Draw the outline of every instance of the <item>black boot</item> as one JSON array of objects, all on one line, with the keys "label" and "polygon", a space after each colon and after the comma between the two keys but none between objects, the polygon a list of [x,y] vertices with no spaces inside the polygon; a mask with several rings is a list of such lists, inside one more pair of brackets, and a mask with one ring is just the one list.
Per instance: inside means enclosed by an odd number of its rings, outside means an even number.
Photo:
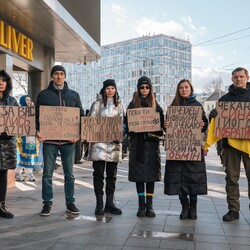
[{"label": "black boot", "polygon": [[195,199],[190,199],[190,204],[188,216],[189,219],[197,219],[197,200]]},{"label": "black boot", "polygon": [[154,211],[153,208],[153,197],[151,196],[146,196],[146,216],[149,217],[154,217],[156,216]]},{"label": "black boot", "polygon": [[0,203],[0,217],[7,218],[13,218],[14,216],[13,214],[8,211],[6,205],[5,206],[5,201],[4,201]]},{"label": "black boot", "polygon": [[103,195],[101,194],[96,194],[96,202],[95,215],[104,215],[103,204]]},{"label": "black boot", "polygon": [[182,210],[179,218],[182,220],[185,219],[187,219],[189,214],[189,201],[186,197],[185,199],[180,199],[181,204],[182,206]]},{"label": "black boot", "polygon": [[140,196],[138,197],[139,205],[139,206],[137,214],[138,217],[144,217],[146,216],[145,209],[145,196]]},{"label": "black boot", "polygon": [[113,192],[112,194],[107,194],[106,198],[106,202],[104,212],[105,212],[117,215],[121,215],[122,213],[122,212],[119,208],[118,209],[115,205],[113,201],[114,197],[114,196]]}]

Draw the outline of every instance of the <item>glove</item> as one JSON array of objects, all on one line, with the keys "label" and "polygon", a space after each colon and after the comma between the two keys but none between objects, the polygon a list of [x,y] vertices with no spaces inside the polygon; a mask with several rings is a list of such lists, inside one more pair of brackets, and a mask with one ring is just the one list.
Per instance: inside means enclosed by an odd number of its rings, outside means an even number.
[{"label": "glove", "polygon": [[216,117],[218,114],[217,110],[215,109],[211,110],[211,111],[209,115],[209,119],[211,120],[211,119]]},{"label": "glove", "polygon": [[85,140],[84,139],[83,144],[88,144],[87,140]]},{"label": "glove", "polygon": [[121,143],[117,140],[114,140],[113,143],[117,144]]}]

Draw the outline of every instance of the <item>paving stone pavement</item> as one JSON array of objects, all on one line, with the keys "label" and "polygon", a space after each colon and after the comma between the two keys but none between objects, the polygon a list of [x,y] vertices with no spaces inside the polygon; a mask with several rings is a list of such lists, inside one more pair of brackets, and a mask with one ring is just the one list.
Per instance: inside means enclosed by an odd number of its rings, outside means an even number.
[{"label": "paving stone pavement", "polygon": [[225,191],[225,173],[213,146],[206,157],[209,195],[199,196],[198,201],[198,220],[180,220],[179,215],[181,207],[177,196],[167,196],[163,194],[163,182],[165,159],[164,151],[162,149],[162,181],[156,184],[154,200],[155,218],[138,218],[136,214],[138,206],[135,183],[128,182],[128,162],[127,157],[118,167],[118,174],[115,197],[117,206],[122,209],[123,214],[118,216],[107,214],[101,218],[94,215],[95,199],[93,188],[91,162],[85,162],[74,166],[76,190],[75,189],[76,206],[80,209],[81,215],[77,216],[71,216],[67,213],[64,199],[63,180],[62,168],[55,170],[53,182],[54,194],[54,201],[50,216],[41,218],[40,213],[42,208],[41,191],[41,180],[42,174],[36,174],[37,182],[16,182],[16,187],[9,189],[7,197],[7,205],[10,211],[14,213],[14,219],[8,219],[0,218],[0,250],[20,249],[28,250],[35,249],[48,250],[67,249],[74,250],[78,249],[95,250],[104,249],[102,250],[168,249],[213,250],[217,249],[226,250],[250,250],[250,216],[247,183],[244,168],[242,168],[240,181],[241,203],[240,219],[232,222],[223,222],[222,217],[227,211],[227,207]]}]

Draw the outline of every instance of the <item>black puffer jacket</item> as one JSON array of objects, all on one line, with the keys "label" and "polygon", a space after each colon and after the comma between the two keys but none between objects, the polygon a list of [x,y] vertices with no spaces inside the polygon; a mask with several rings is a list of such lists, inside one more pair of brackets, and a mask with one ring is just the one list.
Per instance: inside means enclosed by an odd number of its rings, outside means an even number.
[{"label": "black puffer jacket", "polygon": [[[134,182],[155,182],[161,180],[161,159],[160,154],[159,139],[151,140],[147,137],[148,133],[132,133],[130,135],[129,158],[129,181]],[[157,102],[156,105],[156,109],[160,112],[161,128],[163,128],[164,120],[163,111]],[[129,109],[133,109],[134,105],[132,101],[127,108]],[[142,98],[141,103],[142,107],[146,107],[145,102],[144,104]],[[159,131],[158,134],[162,136],[162,131]],[[127,123],[127,119],[125,116],[125,123]],[[158,133],[152,132],[156,134]]]},{"label": "black puffer jacket", "polygon": [[[218,101],[238,102],[250,102],[250,82],[247,83],[247,88],[235,88],[233,84],[229,86],[229,92],[221,97]],[[228,139],[227,138],[223,138],[222,141],[222,148],[226,148],[231,147],[228,143]]]},{"label": "black puffer jacket", "polygon": [[80,110],[80,116],[84,116],[84,111],[83,111],[81,102],[79,94],[75,91],[68,88],[67,82],[64,82],[64,88],[61,90],[57,90],[53,85],[53,81],[51,81],[47,89],[42,90],[38,95],[35,108],[36,112],[36,130],[39,131],[39,109],[40,105],[51,106],[59,106],[74,107],[78,107]]},{"label": "black puffer jacket", "polygon": [[[203,194],[207,194],[207,181],[205,161],[203,150],[201,156],[201,161],[186,161],[170,160],[166,160],[165,170],[164,185],[164,193],[168,195],[191,194],[197,194],[195,195]],[[190,98],[182,101],[181,106],[202,106],[194,97],[190,97]],[[202,130],[202,133],[206,131],[208,127],[208,120],[203,110],[202,119],[205,124]]]},{"label": "black puffer jacket", "polygon": [[[16,138],[13,136],[9,136],[4,132],[0,134],[0,170],[16,169]],[[7,84],[6,89],[3,94],[3,98],[0,98],[0,106],[18,106],[18,103],[14,97],[10,96],[10,94],[12,90],[12,82],[10,77],[4,70],[0,70],[0,76],[4,76],[7,80]]]}]

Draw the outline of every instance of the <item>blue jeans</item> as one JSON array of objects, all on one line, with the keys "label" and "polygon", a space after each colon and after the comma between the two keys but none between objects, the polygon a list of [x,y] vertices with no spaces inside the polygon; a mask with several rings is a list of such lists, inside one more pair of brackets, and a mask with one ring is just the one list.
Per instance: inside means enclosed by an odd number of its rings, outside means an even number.
[{"label": "blue jeans", "polygon": [[56,159],[59,151],[61,155],[62,165],[64,173],[64,188],[66,203],[66,205],[75,201],[74,196],[74,183],[75,179],[73,173],[73,169],[75,150],[75,144],[55,145],[43,143],[43,149],[44,165],[42,181],[42,198],[44,204],[52,204],[53,194],[52,178],[55,166]]}]

